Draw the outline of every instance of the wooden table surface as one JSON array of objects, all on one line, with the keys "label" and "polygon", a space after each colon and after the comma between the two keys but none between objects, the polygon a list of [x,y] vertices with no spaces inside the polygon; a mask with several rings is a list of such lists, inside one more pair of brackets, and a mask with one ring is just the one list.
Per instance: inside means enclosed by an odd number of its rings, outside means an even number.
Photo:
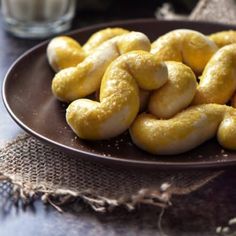
[{"label": "wooden table surface", "polygon": [[[160,210],[153,207],[142,207],[132,212],[128,212],[124,209],[120,209],[108,214],[95,213],[90,208],[80,204],[76,207],[68,207],[63,215],[50,206],[47,206],[38,201],[28,207],[14,206],[8,193],[4,188],[0,186],[0,236],[28,236],[35,235],[39,236],[68,235],[72,236],[77,235],[135,235],[161,235],[158,223],[159,221]],[[187,196],[177,196],[173,198],[172,206],[165,211],[162,220],[162,228],[166,235],[181,236],[179,235],[193,236],[216,235],[216,228],[219,226],[227,226],[230,219],[236,216],[236,169],[232,168],[216,179],[201,189]],[[5,74],[15,59],[28,49],[41,41],[18,39],[3,31],[2,20],[0,17],[0,78],[2,83]],[[16,136],[21,130],[10,118],[5,109],[1,99],[0,104],[0,145]],[[89,16],[80,16],[81,18],[75,19],[73,28],[108,20],[101,15],[94,20]]]}]

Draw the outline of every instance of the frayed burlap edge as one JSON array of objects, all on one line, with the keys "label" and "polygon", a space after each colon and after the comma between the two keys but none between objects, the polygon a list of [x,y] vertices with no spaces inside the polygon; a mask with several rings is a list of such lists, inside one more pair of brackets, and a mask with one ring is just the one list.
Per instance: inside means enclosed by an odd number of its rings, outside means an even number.
[{"label": "frayed burlap edge", "polygon": [[91,191],[79,192],[63,189],[58,189],[52,192],[48,191],[44,191],[40,188],[32,188],[26,184],[21,183],[12,181],[11,177],[0,174],[0,182],[5,181],[9,182],[13,185],[12,196],[15,202],[22,201],[25,206],[31,203],[35,200],[40,198],[44,204],[49,204],[55,208],[58,212],[63,212],[62,206],[63,207],[73,202],[78,199],[81,199],[93,209],[97,212],[108,212],[112,211],[115,207],[124,207],[130,211],[134,210],[138,205],[150,205],[159,207],[164,209],[172,205],[171,202],[172,195],[185,195],[195,191],[199,189],[203,186],[222,174],[224,171],[219,171],[212,175],[208,177],[210,178],[204,180],[201,184],[196,185],[187,190],[180,193],[172,192],[173,190],[168,190],[168,188],[164,190],[141,189],[134,195],[129,198],[112,199],[97,195],[96,193]]},{"label": "frayed burlap edge", "polygon": [[[0,181],[7,181],[11,183],[13,187],[12,190],[12,196],[16,202],[20,200],[26,205],[40,198],[44,203],[48,203],[58,210],[59,212],[63,212],[62,207],[79,199],[81,199],[93,209],[98,212],[107,212],[112,210],[117,207],[124,207],[129,210],[134,210],[137,206],[142,204],[156,206],[164,209],[171,206],[171,200],[173,195],[185,195],[197,190],[211,181],[223,173],[223,171],[218,171],[210,172],[206,175],[200,176],[200,181],[193,182],[186,187],[179,187],[174,184],[164,182],[159,186],[151,188],[142,188],[130,196],[122,196],[116,199],[103,196],[102,194],[97,194],[96,189],[91,190],[91,189],[80,191],[81,190],[74,191],[69,189],[57,188],[52,190],[48,188],[46,184],[34,184],[22,180],[22,176],[20,182],[18,177],[19,173],[8,173],[2,169],[0,177]],[[19,142],[35,139],[27,134],[24,134],[19,136],[15,139],[8,143],[6,145],[0,152],[6,152]]]},{"label": "frayed burlap edge", "polygon": [[57,189],[53,192],[36,188],[32,188],[28,185],[17,182],[12,181],[10,177],[0,174],[0,182],[5,181],[9,182],[13,185],[12,194],[11,194],[15,202],[22,201],[24,205],[28,205],[37,199],[41,199],[43,203],[48,204],[52,206],[60,212],[64,212],[62,208],[78,199],[82,199],[84,203],[88,204],[91,208],[97,212],[108,212],[112,211],[115,207],[124,207],[130,211],[134,210],[137,205],[144,204],[150,205],[157,206],[161,208],[166,208],[171,205],[170,199],[172,194],[167,191],[160,192],[156,190],[144,189],[140,190],[137,194],[130,197],[130,199],[112,199],[101,196],[96,194],[95,191],[84,191],[82,192],[78,191],[74,191],[63,189]]}]

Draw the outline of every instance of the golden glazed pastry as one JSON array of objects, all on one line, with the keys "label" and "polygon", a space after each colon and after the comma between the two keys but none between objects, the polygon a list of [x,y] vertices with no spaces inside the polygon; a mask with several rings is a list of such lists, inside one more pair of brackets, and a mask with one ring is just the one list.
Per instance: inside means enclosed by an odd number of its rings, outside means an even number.
[{"label": "golden glazed pastry", "polygon": [[[167,155],[183,153],[192,149],[216,135],[219,142],[224,148],[236,150],[236,108],[220,104],[226,104],[231,98],[232,106],[236,106],[236,44],[225,46],[218,50],[218,45],[228,44],[233,39],[218,41],[219,35],[212,35],[208,37],[196,31],[183,29],[172,31],[160,37],[151,45],[149,40],[144,34],[137,32],[132,32],[119,28],[102,30],[92,35],[83,48],[74,40],[65,36],[57,37],[50,42],[47,51],[49,62],[55,71],[59,71],[52,80],[52,92],[61,101],[71,102],[66,111],[66,121],[79,138],[89,140],[100,140],[112,138],[129,129],[132,140],[140,148],[150,153]],[[98,101],[83,98],[100,89]],[[202,74],[198,85],[194,73]],[[149,113],[137,114],[147,108]]]},{"label": "golden glazed pastry", "polygon": [[227,30],[229,31],[223,31],[211,34],[210,36],[209,34],[209,38],[216,43],[216,45],[220,48],[227,45],[231,44],[236,43],[236,31],[232,30]]},{"label": "golden glazed pastry", "polygon": [[79,137],[85,139],[105,139],[116,136],[128,129],[131,123],[136,116],[140,108],[140,92],[139,88],[145,91],[152,90],[156,90],[151,97],[153,107],[149,106],[151,111],[152,109],[163,117],[169,117],[179,112],[190,104],[196,91],[197,82],[194,74],[190,68],[181,63],[177,62],[158,63],[155,59],[152,54],[142,51],[134,51],[121,56],[111,63],[106,72],[102,80],[100,92],[100,103],[86,99],[80,99],[73,102],[69,106],[67,110],[67,122]]},{"label": "golden glazed pastry", "polygon": [[94,101],[87,99],[79,99],[71,103],[68,107],[66,113],[66,118],[67,122],[75,133],[82,139],[95,140],[106,139],[117,136],[129,128],[138,113],[140,105],[139,99],[139,87],[145,90],[152,90],[161,87],[167,80],[168,76],[165,64],[156,62],[152,54],[142,51],[134,51],[121,56],[111,63],[103,77],[100,90],[100,102]]},{"label": "golden glazed pastry", "polygon": [[129,31],[125,29],[121,28],[106,28],[94,33],[87,41],[83,46],[83,49],[86,53],[88,55],[97,47],[101,45],[104,42],[108,40],[117,36],[129,33]]},{"label": "golden glazed pastry", "polygon": [[138,116],[131,126],[130,129],[132,140],[137,146],[144,150],[153,154],[160,154],[167,155],[183,153],[196,147],[216,135],[219,142],[225,148],[236,150],[236,110],[230,106],[214,104],[202,104],[204,105],[193,106],[179,113],[172,118],[165,120],[160,120],[153,115],[144,113]]},{"label": "golden glazed pastry", "polygon": [[158,61],[177,61],[182,62],[190,67],[195,72],[198,74],[202,72],[205,66],[211,57],[217,50],[218,48],[215,43],[206,36],[196,31],[184,29],[177,29],[179,30],[174,30],[160,37],[152,43],[151,53],[153,53]]},{"label": "golden glazed pastry", "polygon": [[74,66],[83,61],[86,55],[86,54],[79,43],[75,40],[70,37],[66,36],[58,36],[51,40],[47,48],[47,55],[48,61],[53,70],[56,72],[69,67]]},{"label": "golden glazed pastry", "polygon": [[197,81],[195,75],[191,69],[187,66],[179,62],[165,62],[167,66],[168,72],[168,81],[161,88],[157,90],[152,93],[149,100],[148,107],[150,112],[155,115],[159,118],[164,118],[166,119],[171,117],[185,108],[190,105],[193,99],[196,92],[197,85]]},{"label": "golden glazed pastry", "polygon": [[115,37],[129,32],[130,31],[120,28],[106,28],[94,33],[82,47],[79,42],[72,38],[67,36],[59,36],[52,39],[48,45],[47,50],[47,56],[49,63],[55,72],[57,72],[62,69],[68,68],[69,67],[73,67],[77,65],[85,59],[85,57],[89,55],[95,48],[99,46],[104,42],[110,39]]},{"label": "golden glazed pastry", "polygon": [[54,94],[59,100],[69,102],[79,98],[84,97],[94,92],[99,89],[102,77],[110,63],[122,54],[135,50],[139,50],[150,51],[150,42],[146,35],[138,32],[131,32],[129,33],[115,37],[105,42],[94,50],[91,54],[75,67],[67,68],[58,72],[53,79],[52,84],[52,90]]},{"label": "golden glazed pastry", "polygon": [[236,44],[232,44],[223,47],[213,55],[213,56],[207,64],[200,79],[196,94],[193,101],[193,104],[202,104],[211,103],[224,104],[228,102],[234,93],[236,89]]}]

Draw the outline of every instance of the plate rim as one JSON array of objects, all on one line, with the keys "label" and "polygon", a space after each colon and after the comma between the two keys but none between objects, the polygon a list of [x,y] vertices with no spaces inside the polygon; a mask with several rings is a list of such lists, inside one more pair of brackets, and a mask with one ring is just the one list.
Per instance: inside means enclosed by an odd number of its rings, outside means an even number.
[{"label": "plate rim", "polygon": [[[36,131],[27,126],[14,112],[11,108],[8,102],[7,97],[7,84],[11,77],[10,76],[14,69],[24,58],[28,56],[33,52],[37,51],[42,47],[47,45],[50,40],[51,39],[47,39],[31,48],[26,51],[16,59],[8,69],[6,74],[3,79],[1,92],[3,103],[7,111],[13,120],[24,130],[38,139],[60,150],[70,154],[79,158],[98,162],[102,162],[104,164],[114,164],[120,166],[142,168],[167,169],[165,170],[176,169],[204,169],[208,168],[215,169],[219,169],[227,167],[232,167],[232,165],[236,165],[236,160],[227,159],[223,161],[208,161],[204,163],[202,161],[198,162],[197,161],[185,162],[179,162],[163,161],[141,160],[121,159],[117,157],[107,156],[97,154],[71,147],[53,140],[45,136],[40,134]],[[158,20],[154,18],[139,18],[141,19],[124,20],[114,21],[107,23],[102,23],[80,28],[71,31],[63,35],[73,35],[98,28],[119,26],[117,25],[122,24],[130,24],[158,22],[160,24],[164,22],[170,22],[178,24],[184,23],[208,25],[217,25],[229,28],[236,28],[236,25],[212,22],[200,21],[171,20]]]}]

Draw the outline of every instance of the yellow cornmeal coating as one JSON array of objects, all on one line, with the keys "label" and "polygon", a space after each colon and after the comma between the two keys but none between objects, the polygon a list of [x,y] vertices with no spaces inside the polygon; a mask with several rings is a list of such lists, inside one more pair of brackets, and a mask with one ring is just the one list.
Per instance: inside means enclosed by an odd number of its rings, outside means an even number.
[{"label": "yellow cornmeal coating", "polygon": [[221,123],[219,127],[218,132],[217,134],[219,143],[227,149],[236,150],[236,116],[231,116],[229,113]]},{"label": "yellow cornmeal coating", "polygon": [[47,56],[49,63],[53,69],[56,72],[62,69],[77,65],[79,63],[84,60],[85,56],[86,56],[82,48],[78,42],[72,38],[67,36],[58,36],[51,40],[47,48]]},{"label": "yellow cornmeal coating", "polygon": [[114,37],[128,33],[129,33],[129,31],[125,29],[121,28],[105,28],[107,29],[103,29],[93,34],[92,35],[88,40],[83,46],[83,49],[86,53],[87,54],[91,53],[95,48],[99,46],[104,42]]},{"label": "yellow cornmeal coating", "polygon": [[129,128],[138,113],[140,104],[139,101],[139,87],[146,90],[156,89],[162,86],[167,80],[168,76],[165,64],[156,62],[152,54],[142,51],[134,51],[121,56],[111,63],[103,77],[100,90],[100,102],[93,101],[88,99],[79,99],[71,103],[67,109],[66,114],[66,118],[67,122],[75,133],[81,138],[84,139],[95,140],[106,139],[117,136]]},{"label": "yellow cornmeal coating", "polygon": [[213,137],[217,134],[217,137],[221,145],[226,148],[236,150],[236,110],[233,108],[225,105],[213,104],[205,104],[191,107],[179,113],[171,119],[165,120],[159,120],[153,115],[144,113],[138,116],[131,126],[130,129],[132,140],[137,146],[146,151],[155,154],[160,154],[167,155],[183,153],[192,149],[209,139]]},{"label": "yellow cornmeal coating", "polygon": [[138,32],[131,32],[126,34],[116,37],[107,41],[100,46],[95,49],[89,56],[85,58],[83,62],[79,63],[76,67],[73,67],[62,70],[55,75],[52,82],[52,89],[53,93],[59,100],[69,102],[79,98],[84,97],[94,92],[99,89],[101,80],[106,70],[110,63],[122,54],[135,50],[139,50],[150,51],[150,42],[146,35]]},{"label": "yellow cornmeal coating", "polygon": [[217,50],[218,48],[215,43],[206,36],[196,31],[184,29],[177,29],[179,30],[174,30],[160,37],[152,43],[152,47],[151,51],[159,61],[175,61],[182,62],[192,68],[194,72],[198,74],[202,72],[205,66],[211,57]]},{"label": "yellow cornmeal coating", "polygon": [[97,47],[101,45],[104,42],[119,35],[121,35],[129,32],[130,31],[120,28],[106,28],[108,29],[103,29],[93,34],[83,46],[83,48],[77,41],[72,38],[68,36],[59,36],[52,39],[49,43],[47,49],[47,58],[51,67],[52,67],[54,71],[58,71],[65,68],[72,67],[76,66]]},{"label": "yellow cornmeal coating", "polygon": [[159,118],[164,118],[166,119],[171,117],[185,108],[190,105],[195,94],[197,86],[197,83],[195,75],[191,69],[191,68],[179,62],[166,62],[167,67],[168,71],[168,80],[166,84],[159,89],[155,91],[151,94],[148,107],[150,112],[155,115]]},{"label": "yellow cornmeal coating", "polygon": [[208,36],[209,38],[210,39],[215,42],[218,47],[220,48],[227,45],[231,44],[236,43],[236,31],[232,30],[227,30],[229,31],[223,31],[215,33],[212,34]]},{"label": "yellow cornmeal coating", "polygon": [[223,47],[218,51],[213,56],[207,64],[205,68],[201,77],[199,85],[195,96],[192,104],[200,104],[211,103],[224,104],[228,102],[234,93],[236,89],[236,44],[231,44]]}]

